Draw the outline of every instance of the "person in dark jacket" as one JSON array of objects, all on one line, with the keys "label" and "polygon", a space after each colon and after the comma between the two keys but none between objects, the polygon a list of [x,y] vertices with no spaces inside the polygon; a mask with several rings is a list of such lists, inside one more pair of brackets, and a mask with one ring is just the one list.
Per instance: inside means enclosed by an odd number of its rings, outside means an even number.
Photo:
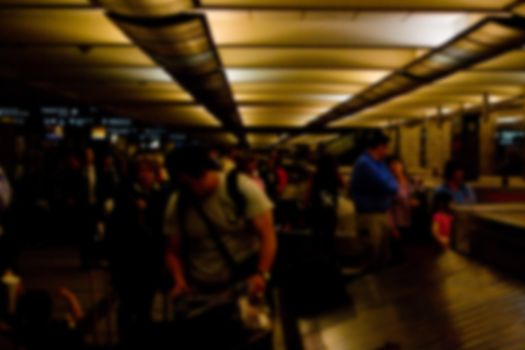
[{"label": "person in dark jacket", "polygon": [[161,283],[164,263],[164,237],[162,233],[162,227],[165,202],[165,196],[157,181],[158,177],[158,167],[156,163],[146,158],[138,159],[136,166],[135,181],[118,196],[115,209],[108,226],[108,244],[110,267],[112,275],[112,281],[119,298],[119,307],[118,318],[120,338],[123,344],[136,344],[146,340],[146,333],[151,322],[151,309],[154,296]]},{"label": "person in dark jacket", "polygon": [[389,237],[392,232],[387,213],[390,207],[392,199],[398,192],[398,183],[388,168],[384,161],[388,153],[389,138],[378,131],[370,138],[367,149],[357,160],[354,165],[350,186],[350,193],[355,203],[356,211],[357,227],[359,234],[363,236],[371,248],[369,267],[375,269],[385,266],[390,256],[389,247]]}]

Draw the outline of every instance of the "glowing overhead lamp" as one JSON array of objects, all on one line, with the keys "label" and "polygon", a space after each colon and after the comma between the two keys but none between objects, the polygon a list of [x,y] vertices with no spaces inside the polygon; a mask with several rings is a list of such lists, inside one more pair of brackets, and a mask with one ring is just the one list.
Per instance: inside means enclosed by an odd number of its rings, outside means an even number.
[{"label": "glowing overhead lamp", "polygon": [[517,17],[511,18],[488,18],[441,46],[424,54],[413,62],[387,76],[377,83],[372,85],[355,96],[352,100],[342,103],[319,117],[310,124],[311,127],[323,126],[333,121],[361,111],[373,105],[385,102],[390,99],[412,91],[417,88],[488,59],[510,50],[523,46],[525,42],[525,20]]},{"label": "glowing overhead lamp", "polygon": [[228,81],[204,16],[197,14],[187,14],[182,11],[193,8],[193,1],[189,0],[103,0],[102,3],[110,13],[110,18],[139,46],[155,61],[160,65],[193,97],[196,102],[201,104],[225,126],[234,132],[244,141],[241,119]]}]

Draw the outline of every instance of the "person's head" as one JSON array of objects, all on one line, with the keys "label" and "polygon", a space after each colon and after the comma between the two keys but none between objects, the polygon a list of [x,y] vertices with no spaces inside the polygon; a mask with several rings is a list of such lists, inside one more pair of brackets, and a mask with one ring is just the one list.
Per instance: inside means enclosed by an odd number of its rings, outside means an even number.
[{"label": "person's head", "polygon": [[158,165],[154,160],[146,158],[147,157],[142,157],[137,160],[136,167],[136,181],[143,187],[148,189],[153,187],[156,183],[158,179],[158,174],[159,170]]},{"label": "person's head", "polygon": [[465,173],[462,166],[457,162],[455,161],[448,161],[445,166],[444,175],[444,179],[447,184],[449,183],[453,183],[459,185],[463,183],[464,181]]},{"label": "person's head", "polygon": [[49,293],[43,290],[34,290],[26,293],[21,296],[17,304],[16,314],[18,318],[27,323],[36,325],[45,323],[51,320],[53,304],[52,299]]},{"label": "person's head", "polygon": [[452,202],[452,196],[447,192],[439,192],[434,196],[433,203],[433,212],[449,212],[450,210],[450,206]]},{"label": "person's head", "polygon": [[399,177],[400,177],[406,174],[405,173],[404,165],[400,158],[396,156],[390,156],[385,159],[385,162],[394,176]]},{"label": "person's head", "polygon": [[367,149],[370,154],[377,160],[381,160],[385,159],[388,154],[388,145],[390,141],[389,137],[380,131],[377,131],[372,134],[368,140],[367,145]]},{"label": "person's head", "polygon": [[198,197],[205,197],[214,192],[217,188],[219,183],[218,172],[221,168],[215,159],[211,156],[210,152],[207,148],[199,147],[192,147],[175,150],[170,156],[168,162],[170,172],[172,177],[182,189],[187,190],[192,194]]}]

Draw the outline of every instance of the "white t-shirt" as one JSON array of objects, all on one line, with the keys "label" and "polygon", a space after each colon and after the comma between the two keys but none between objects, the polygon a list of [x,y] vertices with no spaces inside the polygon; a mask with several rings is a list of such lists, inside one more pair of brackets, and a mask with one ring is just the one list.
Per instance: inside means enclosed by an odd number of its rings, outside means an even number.
[{"label": "white t-shirt", "polygon": [[[220,179],[218,188],[214,193],[202,201],[202,207],[204,211],[215,226],[225,245],[235,261],[241,262],[259,251],[259,237],[250,226],[250,220],[272,209],[274,205],[267,196],[252,179],[242,174],[238,174],[238,190],[245,200],[246,204],[242,218],[237,215],[235,202],[228,193],[226,173],[220,173]],[[228,281],[230,277],[230,270],[228,266],[213,240],[204,222],[195,210],[190,205],[185,213],[185,225],[187,237],[184,243],[188,258],[186,270],[194,280],[206,283],[223,283]],[[178,193],[174,193],[169,199],[165,215],[164,231],[167,236],[181,235],[181,230],[177,214]]]}]

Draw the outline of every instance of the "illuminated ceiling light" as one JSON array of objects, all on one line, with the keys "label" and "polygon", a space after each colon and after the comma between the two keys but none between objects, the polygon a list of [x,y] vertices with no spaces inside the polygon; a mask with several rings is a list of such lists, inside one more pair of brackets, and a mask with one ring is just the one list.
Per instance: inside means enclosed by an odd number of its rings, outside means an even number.
[{"label": "illuminated ceiling light", "polygon": [[353,95],[339,94],[312,94],[314,95],[309,95],[306,97],[311,98],[317,100],[331,101],[336,102],[341,102],[346,101],[351,99]]},{"label": "illuminated ceiling light", "polygon": [[[157,0],[136,2],[132,6],[130,1],[113,1],[109,0],[104,2],[109,10],[116,9],[122,11],[110,15],[116,24],[175,79],[197,102],[201,104],[228,128],[239,136],[240,141],[245,142],[242,122],[229,83],[223,70],[220,58],[214,48],[214,43],[203,15],[186,15],[179,12],[179,5],[184,6],[188,1],[175,1]],[[147,6],[156,16],[145,17],[136,11],[143,6]],[[159,16],[158,9],[166,12],[163,16]]]},{"label": "illuminated ceiling light", "polygon": [[505,96],[497,95],[490,95],[489,98],[490,103],[493,104],[493,103],[497,103],[505,99]]},{"label": "illuminated ceiling light", "polygon": [[382,103],[458,71],[514,48],[522,46],[525,40],[524,20],[519,18],[487,18],[461,35],[438,48],[427,53],[398,71],[396,71],[357,95],[351,100],[335,107],[314,121],[310,126],[321,126],[341,118],[360,112],[368,107]]}]

